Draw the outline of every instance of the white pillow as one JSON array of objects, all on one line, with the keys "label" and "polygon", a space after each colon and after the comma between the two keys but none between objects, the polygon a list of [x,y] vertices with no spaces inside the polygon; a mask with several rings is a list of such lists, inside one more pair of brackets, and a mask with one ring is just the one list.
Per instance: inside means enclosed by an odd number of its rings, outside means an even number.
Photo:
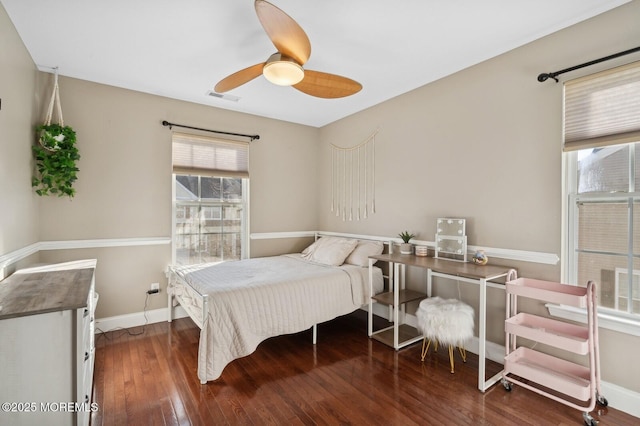
[{"label": "white pillow", "polygon": [[342,265],[349,254],[353,251],[357,244],[357,240],[333,237],[322,237],[305,249],[302,253],[302,257],[309,261],[334,266],[338,266]]},{"label": "white pillow", "polygon": [[381,254],[384,248],[384,244],[380,241],[359,241],[356,247],[349,255],[346,259],[344,263],[364,267],[368,267],[368,260],[369,256]]}]

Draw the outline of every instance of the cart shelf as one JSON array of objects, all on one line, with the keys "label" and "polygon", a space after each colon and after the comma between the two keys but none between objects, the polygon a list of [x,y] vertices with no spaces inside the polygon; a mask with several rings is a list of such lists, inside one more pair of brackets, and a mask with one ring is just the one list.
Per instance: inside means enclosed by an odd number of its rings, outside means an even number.
[{"label": "cart shelf", "polygon": [[555,303],[583,308],[587,308],[587,289],[583,287],[526,278],[520,278],[506,283],[507,294],[511,294]]},{"label": "cart shelf", "polygon": [[590,372],[589,368],[576,364],[533,350],[524,347],[520,347],[505,358],[505,369],[518,376],[582,401],[589,401],[591,389],[590,382]]},{"label": "cart shelf", "polygon": [[521,312],[505,321],[505,328],[508,333],[552,346],[575,353],[584,355],[588,353],[589,349],[589,340],[588,331],[585,327]]}]

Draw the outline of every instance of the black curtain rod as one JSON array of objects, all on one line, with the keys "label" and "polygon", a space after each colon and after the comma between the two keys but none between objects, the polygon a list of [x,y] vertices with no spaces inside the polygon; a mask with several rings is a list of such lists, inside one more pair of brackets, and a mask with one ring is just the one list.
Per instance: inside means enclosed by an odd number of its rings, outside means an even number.
[{"label": "black curtain rod", "polygon": [[551,78],[557,82],[560,82],[556,77],[561,74],[579,69],[585,67],[609,60],[629,54],[640,51],[640,47],[636,47],[625,51],[594,60],[578,65],[558,71],[550,73],[541,73],[537,78],[538,82],[543,82],[550,78]]},{"label": "black curtain rod", "polygon": [[172,123],[165,120],[161,122],[163,126],[169,126],[170,128],[174,126],[178,127],[185,128],[202,131],[234,136],[245,137],[250,138],[250,141],[261,139],[259,135],[252,135],[236,133],[220,131],[201,128]]}]

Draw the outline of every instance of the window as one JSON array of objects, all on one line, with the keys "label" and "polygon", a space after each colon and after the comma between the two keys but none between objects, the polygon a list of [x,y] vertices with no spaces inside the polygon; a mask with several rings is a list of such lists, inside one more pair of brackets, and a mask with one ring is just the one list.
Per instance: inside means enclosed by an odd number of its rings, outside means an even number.
[{"label": "window", "polygon": [[630,314],[640,315],[640,290],[638,286],[638,276],[640,270],[640,194],[634,191],[636,176],[640,177],[640,172],[635,165],[640,165],[640,144],[626,144],[593,149],[580,150],[570,155],[575,163],[574,191],[569,196],[570,247],[569,254],[569,281],[584,285],[591,279],[597,282],[599,306]]},{"label": "window", "polygon": [[585,286],[589,279],[597,282],[599,310],[615,316],[640,320],[640,64],[632,64],[565,83],[565,135],[566,205],[567,254],[564,266],[565,281]]},{"label": "window", "polygon": [[174,264],[189,264],[235,260],[248,257],[247,248],[248,222],[248,147],[246,143],[224,141],[198,136],[173,133],[174,204],[173,249]]}]

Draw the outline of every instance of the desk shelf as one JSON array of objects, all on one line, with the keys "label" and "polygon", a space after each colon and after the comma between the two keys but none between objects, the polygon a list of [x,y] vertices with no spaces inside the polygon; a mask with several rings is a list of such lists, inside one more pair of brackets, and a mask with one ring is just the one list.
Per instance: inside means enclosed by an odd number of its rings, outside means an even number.
[{"label": "desk shelf", "polygon": [[[399,340],[402,344],[407,345],[422,340],[422,334],[414,327],[407,324],[398,324],[398,332]],[[394,346],[394,327],[391,326],[372,333],[371,338],[392,347]]]},{"label": "desk shelf", "polygon": [[[399,303],[402,304],[414,301],[423,299],[427,297],[427,293],[404,289],[399,291]],[[382,293],[372,296],[372,300],[373,299],[380,303],[392,306],[394,305],[394,292],[388,292]]]},{"label": "desk shelf", "polygon": [[[394,322],[392,326],[371,332],[370,337],[396,349],[412,344],[422,339],[422,335],[415,327],[401,323],[399,320]],[[382,293],[372,296],[372,300],[390,307],[394,310],[403,309],[404,304],[413,301],[421,300],[427,297],[427,293],[406,289],[398,289],[398,306],[394,302],[395,292],[393,291]],[[370,322],[370,330],[373,330],[372,324]],[[397,333],[397,343],[395,337]]]}]

